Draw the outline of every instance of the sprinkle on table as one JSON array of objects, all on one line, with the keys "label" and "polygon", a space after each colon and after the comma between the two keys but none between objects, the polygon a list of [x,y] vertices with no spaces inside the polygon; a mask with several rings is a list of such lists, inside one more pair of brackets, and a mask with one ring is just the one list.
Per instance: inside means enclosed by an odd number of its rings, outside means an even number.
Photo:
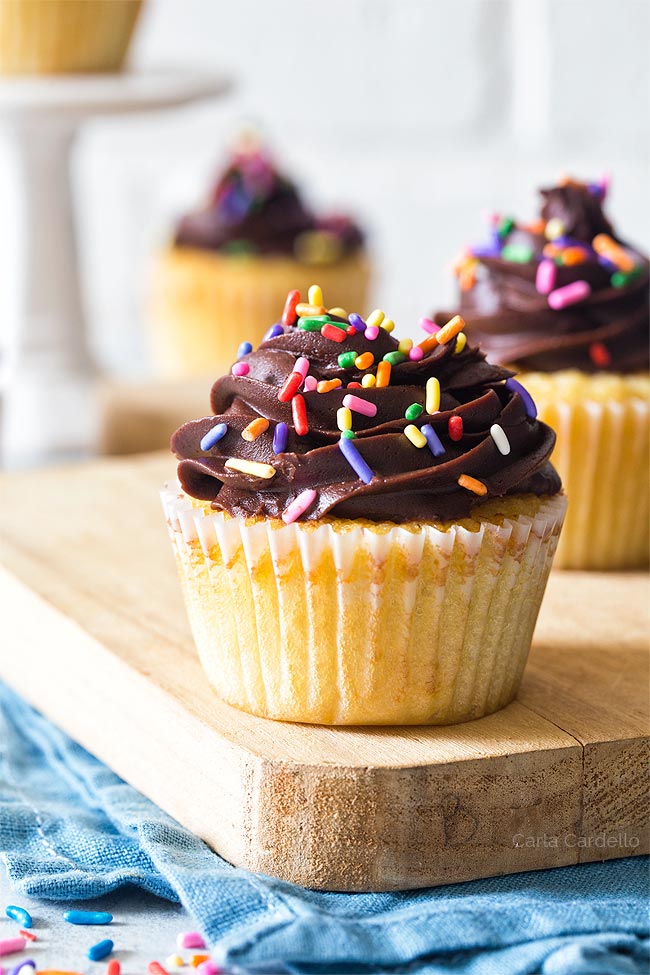
[{"label": "sprinkle on table", "polygon": [[275,468],[268,464],[237,458],[229,458],[225,463],[224,468],[264,479],[271,479],[277,473]]},{"label": "sprinkle on table", "polygon": [[374,475],[371,469],[358,450],[353,441],[342,436],[338,443],[339,448],[347,461],[357,475],[364,483],[369,484],[372,480]]},{"label": "sprinkle on table", "polygon": [[487,493],[487,486],[481,481],[469,475],[461,474],[458,478],[458,485],[470,491],[479,496],[485,496]]},{"label": "sprinkle on table", "polygon": [[93,911],[71,910],[64,912],[63,916],[64,920],[70,923],[78,925],[103,925],[110,924],[114,918],[109,912]]},{"label": "sprinkle on table", "polygon": [[99,961],[105,958],[113,951],[114,943],[111,939],[103,939],[88,949],[87,956],[91,961]]},{"label": "sprinkle on table", "polygon": [[15,921],[23,927],[26,928],[31,928],[33,925],[33,919],[27,910],[19,906],[13,905],[8,905],[5,910],[5,913],[7,917]]},{"label": "sprinkle on table", "polygon": [[26,946],[27,942],[26,938],[21,936],[16,936],[3,939],[0,939],[0,956],[16,953],[24,950]]},{"label": "sprinkle on table", "polygon": [[180,932],[177,937],[176,941],[178,949],[203,949],[206,947],[204,939],[200,932],[196,931],[189,931],[185,932]]},{"label": "sprinkle on table", "polygon": [[157,961],[153,960],[148,963],[147,970],[150,975],[168,975],[168,973],[164,967]]},{"label": "sprinkle on table", "polygon": [[282,520],[287,524],[291,524],[299,518],[311,507],[317,496],[317,491],[313,489],[308,489],[301,492],[288,506],[282,514]]}]

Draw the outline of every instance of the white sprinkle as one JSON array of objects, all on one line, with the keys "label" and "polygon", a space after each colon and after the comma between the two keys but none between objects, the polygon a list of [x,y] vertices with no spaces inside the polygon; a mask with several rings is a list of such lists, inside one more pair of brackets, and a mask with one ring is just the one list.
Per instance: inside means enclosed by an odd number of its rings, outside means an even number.
[{"label": "white sprinkle", "polygon": [[506,434],[502,427],[498,424],[493,424],[490,428],[490,434],[496,445],[500,453],[505,456],[509,454],[511,450],[510,443]]}]

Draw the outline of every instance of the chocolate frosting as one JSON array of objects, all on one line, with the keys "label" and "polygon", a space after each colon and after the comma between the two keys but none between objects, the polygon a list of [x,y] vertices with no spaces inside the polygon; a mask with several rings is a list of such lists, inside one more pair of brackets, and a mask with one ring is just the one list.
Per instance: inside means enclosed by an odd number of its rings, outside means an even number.
[{"label": "chocolate frosting", "polygon": [[[185,492],[233,515],[279,517],[296,497],[308,489],[315,489],[317,497],[301,519],[313,521],[328,515],[396,522],[446,520],[467,517],[478,502],[513,493],[554,494],[560,490],[560,479],[548,460],[556,437],[550,428],[528,415],[520,393],[503,384],[512,373],[487,362],[480,349],[467,346],[456,354],[456,338],[427,352],[419,362],[409,359],[393,366],[388,387],[346,388],[346,383],[360,381],[388,353],[397,351],[398,342],[383,328],[372,342],[360,331],[337,343],[317,332],[288,326],[240,360],[250,366],[247,376],[228,375],[217,380],[211,391],[211,405],[215,415],[185,423],[172,437],[171,448],[179,459],[178,477]],[[292,403],[279,401],[279,391],[301,355],[309,360],[309,375],[318,380],[340,379],[344,385],[328,392],[302,391],[310,430],[299,436],[293,422]],[[337,410],[349,392],[377,406],[376,417],[354,413],[354,444],[375,475],[366,485],[351,468],[338,445]],[[404,433],[405,426],[431,424],[446,451],[436,458],[428,446],[417,448]],[[413,404],[425,405],[427,378],[437,376],[441,389],[440,411],[428,415],[425,411],[414,421],[405,419],[406,409]],[[224,466],[232,457],[272,465],[276,472],[268,481]],[[351,350],[358,354],[372,351],[376,364],[369,369],[341,368],[338,355]],[[241,437],[242,431],[258,415],[271,421],[268,429],[251,443]],[[201,439],[221,421],[229,427],[224,437],[209,450],[200,449]],[[284,452],[275,455],[273,445],[274,428],[279,421],[288,424],[288,441]],[[510,444],[510,454],[502,455],[489,431],[494,423],[502,428]],[[478,479],[487,487],[483,498],[457,483],[462,474]],[[448,424],[452,415],[463,418],[463,435],[457,442],[450,438]]]},{"label": "chocolate frosting", "polygon": [[174,241],[175,245],[231,253],[285,254],[300,257],[312,234],[318,234],[328,247],[326,253],[334,260],[357,251],[363,244],[362,232],[348,217],[336,215],[320,218],[312,214],[301,199],[294,184],[275,169],[267,155],[253,146],[236,152],[213,190],[206,206],[183,217],[178,226]]},{"label": "chocolate frosting", "polygon": [[[466,321],[469,334],[478,341],[490,359],[523,370],[551,371],[572,368],[591,373],[605,369],[625,373],[648,369],[650,362],[649,342],[649,266],[647,258],[619,239],[602,210],[606,186],[568,181],[541,192],[543,203],[539,222],[525,226],[509,220],[494,222],[491,242],[485,247],[470,248],[458,267],[461,284],[459,310]],[[541,259],[553,259],[556,265],[555,290],[578,281],[586,281],[591,289],[587,297],[558,311],[550,307],[547,295],[539,293],[536,286],[537,269]],[[625,248],[635,265],[633,273],[622,277],[609,259],[593,250],[592,241],[603,233]],[[565,265],[562,255],[570,248],[582,248],[584,261]],[[514,247],[514,251],[530,249],[530,260],[519,262],[509,257]],[[433,317],[438,322],[446,321],[450,314],[442,311]]]}]

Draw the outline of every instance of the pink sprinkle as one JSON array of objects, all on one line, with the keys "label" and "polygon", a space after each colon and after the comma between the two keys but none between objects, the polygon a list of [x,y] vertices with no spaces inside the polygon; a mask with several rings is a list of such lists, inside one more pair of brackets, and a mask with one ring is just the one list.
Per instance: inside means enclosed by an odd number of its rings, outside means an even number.
[{"label": "pink sprinkle", "polygon": [[555,310],[559,310],[583,300],[591,293],[591,287],[587,281],[583,280],[578,280],[568,285],[550,292],[547,299],[549,306]]},{"label": "pink sprinkle", "polygon": [[0,956],[6,955],[22,951],[24,950],[27,943],[26,939],[23,937],[11,937],[11,938],[0,939]]},{"label": "pink sprinkle", "polygon": [[378,326],[367,326],[364,332],[364,336],[367,340],[372,341],[376,340],[379,335],[380,329]]},{"label": "pink sprinkle", "polygon": [[199,965],[196,970],[199,975],[219,975],[222,971],[210,958]]},{"label": "pink sprinkle", "polygon": [[557,269],[555,263],[550,260],[542,260],[538,266],[536,276],[536,288],[537,292],[544,295],[548,295],[553,289],[555,285],[557,274]]},{"label": "pink sprinkle", "polygon": [[250,372],[250,368],[247,362],[240,361],[235,363],[232,367],[231,371],[233,375],[238,376],[246,376]]},{"label": "pink sprinkle", "polygon": [[377,406],[373,403],[367,401],[353,394],[347,394],[343,399],[343,406],[348,408],[353,411],[369,417],[374,417],[377,413]]},{"label": "pink sprinkle", "polygon": [[294,522],[309,508],[316,498],[317,494],[316,490],[312,489],[307,489],[299,494],[289,505],[282,514],[282,519],[286,524],[290,524]]},{"label": "pink sprinkle", "polygon": [[424,317],[419,320],[418,325],[426,332],[431,334],[439,331],[440,327],[428,318]]},{"label": "pink sprinkle", "polygon": [[298,372],[304,378],[306,377],[310,367],[310,361],[305,357],[299,357],[296,361],[293,368],[293,372]]},{"label": "pink sprinkle", "polygon": [[423,349],[418,346],[413,346],[409,351],[408,356],[411,361],[419,361],[424,357],[424,353]]},{"label": "pink sprinkle", "polygon": [[196,932],[181,932],[177,938],[177,947],[183,949],[205,949],[205,943],[201,933],[195,931]]},{"label": "pink sprinkle", "polygon": [[312,391],[316,390],[318,381],[314,376],[306,375],[304,382],[304,387],[305,391]]}]

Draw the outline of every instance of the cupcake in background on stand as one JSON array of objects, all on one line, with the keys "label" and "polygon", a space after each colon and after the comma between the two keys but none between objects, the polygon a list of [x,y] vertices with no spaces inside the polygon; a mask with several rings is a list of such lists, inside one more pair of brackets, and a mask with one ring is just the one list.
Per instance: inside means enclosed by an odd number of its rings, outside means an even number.
[{"label": "cupcake in background on stand", "polygon": [[305,204],[293,182],[277,170],[269,155],[253,137],[240,142],[204,206],[180,219],[173,241],[156,256],[151,279],[150,308],[152,354],[159,374],[171,378],[203,375],[215,370],[226,371],[241,343],[258,344],[292,287],[306,292],[316,270],[323,286],[337,292],[344,311],[366,306],[370,269],[361,230],[351,218],[341,215],[316,216]]},{"label": "cupcake in background on stand", "polygon": [[[552,458],[568,495],[569,507],[555,563],[556,568],[607,570],[646,567],[649,560],[649,493],[650,380],[649,371],[649,259],[619,237],[602,210],[608,188],[607,180],[589,184],[566,178],[556,186],[541,191],[543,203],[539,220],[522,225],[510,217],[492,215],[488,243],[466,249],[454,265],[459,284],[458,310],[466,321],[468,334],[481,345],[490,360],[519,371],[518,377],[535,400],[540,418],[557,431],[557,443]],[[446,321],[449,311],[434,315],[436,325]]]}]

